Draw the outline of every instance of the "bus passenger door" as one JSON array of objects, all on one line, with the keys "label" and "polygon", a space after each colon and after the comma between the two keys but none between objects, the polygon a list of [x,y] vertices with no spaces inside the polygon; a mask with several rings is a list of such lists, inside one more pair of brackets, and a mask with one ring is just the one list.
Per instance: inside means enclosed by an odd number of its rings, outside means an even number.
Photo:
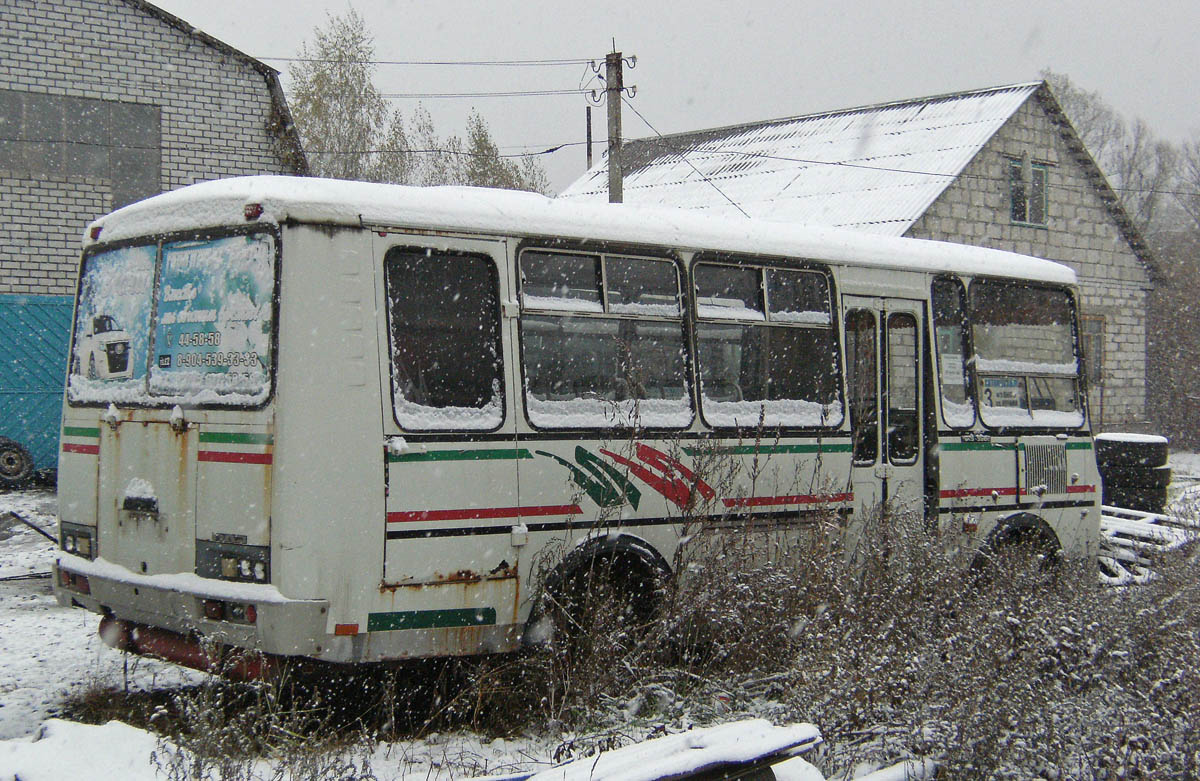
[{"label": "bus passenger door", "polygon": [[391,371],[381,378],[390,408],[385,415],[386,519],[383,581],[386,586],[476,584],[456,608],[506,605],[507,615],[496,613],[497,624],[514,622],[517,549],[510,545],[510,529],[519,522],[516,495],[516,448],[510,401],[516,389],[506,387],[505,326],[500,308],[508,296],[504,242],[392,234],[376,239],[376,254],[383,262],[386,321]]},{"label": "bus passenger door", "polygon": [[924,486],[921,403],[921,331],[922,302],[903,299],[844,296],[847,394],[852,432],[853,451],[852,482],[857,515],[865,517],[885,506],[894,511],[922,511]]}]

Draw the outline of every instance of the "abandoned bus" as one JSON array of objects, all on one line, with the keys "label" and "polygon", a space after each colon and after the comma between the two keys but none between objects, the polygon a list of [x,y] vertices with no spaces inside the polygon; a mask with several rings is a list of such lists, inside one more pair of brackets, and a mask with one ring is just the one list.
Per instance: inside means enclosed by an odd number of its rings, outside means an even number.
[{"label": "abandoned bus", "polygon": [[[1055,263],[995,250],[746,221],[725,222],[679,211],[562,203],[531,194],[467,188],[419,188],[283,177],[252,177],[199,184],[128,206],[91,224],[84,238],[58,470],[61,546],[54,579],[58,599],[100,613],[107,642],[202,667],[214,646],[344,663],[504,651],[519,646],[535,609],[538,567],[563,570],[593,557],[624,556],[630,582],[669,573],[685,520],[728,530],[759,525],[800,526],[831,515],[848,524],[882,506],[915,512],[978,547],[1025,529],[1072,557],[1097,554],[1099,492],[1078,343],[1074,273]],[[120,333],[121,355],[99,335]]]}]

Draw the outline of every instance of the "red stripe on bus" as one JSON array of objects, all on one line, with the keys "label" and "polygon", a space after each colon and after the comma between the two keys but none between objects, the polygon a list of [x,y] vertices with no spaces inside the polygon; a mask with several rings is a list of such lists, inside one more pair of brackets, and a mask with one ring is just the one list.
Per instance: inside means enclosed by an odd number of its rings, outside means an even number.
[{"label": "red stripe on bus", "polygon": [[826,495],[795,495],[763,497],[728,498],[722,499],[726,507],[752,507],[839,502],[852,501],[853,493],[841,493]]},{"label": "red stripe on bus", "polygon": [[450,510],[432,510],[389,512],[387,516],[387,523],[402,523],[406,522],[490,519],[518,517],[581,514],[583,510],[578,504],[560,505],[496,508],[474,508]]},{"label": "red stripe on bus", "polygon": [[95,455],[99,455],[99,445],[68,443],[63,443],[62,448],[62,452],[69,452]]},{"label": "red stripe on bus", "polygon": [[1096,486],[1092,485],[1078,485],[1074,486],[1067,486],[1067,494],[1078,493],[1092,493],[1096,492]]},{"label": "red stripe on bus", "polygon": [[217,451],[198,451],[197,461],[214,462],[258,464],[272,464],[273,457],[271,453],[252,453]]},{"label": "red stripe on bus", "polygon": [[1017,491],[1016,487],[1000,487],[996,488],[977,488],[944,490],[940,492],[940,498],[957,498],[991,496],[993,493],[999,496],[1017,496]]}]

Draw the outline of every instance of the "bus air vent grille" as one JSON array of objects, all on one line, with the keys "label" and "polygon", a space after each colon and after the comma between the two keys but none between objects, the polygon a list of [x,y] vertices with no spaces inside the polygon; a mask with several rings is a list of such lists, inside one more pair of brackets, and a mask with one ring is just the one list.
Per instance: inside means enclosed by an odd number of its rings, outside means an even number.
[{"label": "bus air vent grille", "polygon": [[1038,486],[1045,486],[1045,493],[1056,494],[1067,493],[1067,463],[1065,449],[1061,444],[1040,444],[1025,446],[1026,469],[1025,474],[1025,490],[1031,492]]}]

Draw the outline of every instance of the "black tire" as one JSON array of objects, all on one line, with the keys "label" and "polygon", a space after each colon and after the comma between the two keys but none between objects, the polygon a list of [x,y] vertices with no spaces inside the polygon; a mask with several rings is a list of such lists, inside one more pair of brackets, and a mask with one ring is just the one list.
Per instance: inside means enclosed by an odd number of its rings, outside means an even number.
[{"label": "black tire", "polygon": [[633,637],[641,635],[657,616],[662,603],[662,590],[668,570],[653,552],[640,544],[606,543],[574,550],[547,581],[543,597],[535,615],[530,618],[531,627],[546,618],[552,622],[554,640],[575,653],[593,648],[597,634],[621,634]]},{"label": "black tire", "polygon": [[1102,481],[1107,485],[1119,486],[1125,488],[1167,488],[1171,481],[1171,469],[1168,465],[1161,467],[1109,467],[1101,472]]},{"label": "black tire", "polygon": [[1104,504],[1123,509],[1152,513],[1163,513],[1167,500],[1167,488],[1140,488],[1118,487],[1110,489],[1106,486],[1104,494]]},{"label": "black tire", "polygon": [[1095,452],[1098,466],[1102,473],[1109,467],[1157,467],[1165,465],[1168,460],[1168,444],[1164,441],[1152,441],[1096,438],[1095,443]]},{"label": "black tire", "polygon": [[1024,581],[1050,582],[1056,579],[1062,557],[1061,545],[1055,533],[1042,519],[1032,515],[1023,515],[1007,519],[994,530],[976,555],[971,568],[975,574],[977,586],[985,586],[996,582],[1001,578],[1018,578]]},{"label": "black tire", "polygon": [[17,442],[6,437],[0,437],[0,490],[16,490],[26,487],[30,482],[34,473],[34,462],[27,449]]}]

